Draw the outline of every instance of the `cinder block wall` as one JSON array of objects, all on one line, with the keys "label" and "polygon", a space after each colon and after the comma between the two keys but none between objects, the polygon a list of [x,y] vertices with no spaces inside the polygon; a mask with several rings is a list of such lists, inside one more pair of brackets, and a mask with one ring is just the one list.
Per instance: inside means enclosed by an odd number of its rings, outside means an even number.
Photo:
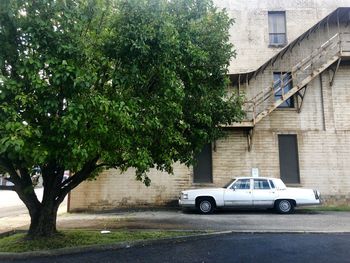
[{"label": "cinder block wall", "polygon": [[149,206],[172,205],[179,195],[179,189],[185,188],[189,186],[189,180],[191,171],[185,166],[181,165],[175,165],[173,175],[153,170],[148,174],[152,181],[150,187],[146,187],[143,183],[135,180],[135,171],[131,169],[124,173],[120,173],[116,168],[102,172],[95,181],[88,181],[83,183],[71,192],[70,201],[70,211],[85,210],[99,210],[135,206],[139,207],[144,206]]},{"label": "cinder block wall", "polygon": [[[319,188],[328,203],[350,203],[350,134],[350,66],[343,63],[338,70],[332,88],[329,83],[331,73],[327,70],[309,84],[306,93],[301,112],[297,113],[296,109],[278,109],[261,121],[254,130],[252,151],[248,151],[247,138],[243,130],[227,130],[227,135],[213,144],[213,184],[194,184],[192,170],[182,165],[176,164],[173,176],[153,170],[149,175],[152,181],[151,187],[146,187],[140,182],[135,181],[134,171],[130,170],[121,175],[117,170],[104,171],[95,181],[85,182],[72,191],[70,198],[70,211],[110,209],[118,207],[163,205],[176,202],[181,190],[189,188],[212,186],[222,186],[233,177],[240,176],[250,176],[252,168],[258,168],[261,176],[280,177],[278,147],[278,134],[297,134],[298,144],[301,187]],[[250,68],[255,69],[272,56],[277,50],[267,49],[267,28],[262,34],[260,30],[262,22],[257,22],[265,16],[264,21],[267,27],[267,11],[272,10],[272,3],[278,9],[287,10],[287,32],[289,40],[296,37],[338,6],[350,6],[350,1],[260,1],[256,0],[242,1],[222,1],[220,5],[226,5],[230,13],[242,16],[237,18],[236,26],[241,23],[242,29],[233,28],[236,33],[231,35],[240,55],[232,64],[231,69],[236,72]],[[286,71],[314,48],[324,41],[327,36],[323,34],[315,34],[307,39],[290,54],[286,55],[283,60],[272,65],[250,82],[248,89],[242,86],[248,97],[253,95],[272,83],[272,73],[279,70]],[[264,41],[258,38],[250,44],[245,32],[255,32],[257,36],[264,37]],[[301,18],[303,22],[295,28],[288,29],[289,24],[296,24]],[[248,22],[248,17],[256,17],[256,26]],[[237,11],[246,9],[248,13],[241,13]],[[295,15],[295,22],[289,20]]]},{"label": "cinder block wall", "polygon": [[254,132],[252,150],[248,151],[247,139],[244,130],[227,130],[227,136],[213,143],[213,184],[194,184],[192,170],[182,165],[176,164],[173,175],[151,170],[150,176],[152,180],[151,187],[146,187],[140,182],[135,181],[134,171],[130,170],[124,174],[120,174],[117,170],[104,171],[96,181],[86,182],[81,185],[71,193],[70,204],[71,210],[91,210],[110,209],[118,207],[167,205],[176,202],[181,190],[189,188],[213,186],[222,186],[231,179],[238,176],[250,176],[252,168],[258,168],[260,176],[280,177],[278,147],[278,134],[296,134],[298,142],[301,187],[316,188],[320,190],[327,203],[338,204],[350,203],[350,164],[349,160],[350,152],[350,109],[349,105],[350,75],[350,65],[341,65],[337,73],[333,87],[329,85],[329,71],[324,72],[322,76],[322,89],[319,77],[309,85],[300,114],[293,110],[277,110],[260,122],[256,127]]}]

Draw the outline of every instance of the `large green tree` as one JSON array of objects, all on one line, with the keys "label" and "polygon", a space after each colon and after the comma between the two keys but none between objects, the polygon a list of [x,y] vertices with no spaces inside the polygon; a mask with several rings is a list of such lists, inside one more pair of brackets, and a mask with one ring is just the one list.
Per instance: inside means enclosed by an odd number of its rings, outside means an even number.
[{"label": "large green tree", "polygon": [[[230,43],[228,31],[232,21],[224,11],[217,10],[210,0],[44,0],[37,1],[18,0],[0,1],[0,169],[6,172],[9,180],[14,186],[2,187],[16,191],[29,210],[31,222],[28,234],[31,238],[53,235],[56,231],[56,218],[58,206],[69,192],[83,181],[96,176],[101,169],[117,168],[123,170],[133,167],[137,170],[135,178],[149,184],[147,173],[151,167],[171,173],[173,162],[179,162],[188,165],[192,164],[194,155],[207,143],[221,136],[219,124],[227,124],[242,117],[241,101],[238,96],[227,97],[227,67],[234,52]],[[31,175],[34,166],[41,166],[44,190],[43,199],[39,201],[34,191]],[[64,181],[64,170],[70,170],[73,175]]]}]

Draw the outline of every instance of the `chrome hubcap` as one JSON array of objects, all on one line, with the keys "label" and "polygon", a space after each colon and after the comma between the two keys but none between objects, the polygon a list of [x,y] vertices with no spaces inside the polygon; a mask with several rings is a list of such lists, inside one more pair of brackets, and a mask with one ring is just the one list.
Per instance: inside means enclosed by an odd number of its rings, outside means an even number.
[{"label": "chrome hubcap", "polygon": [[208,201],[202,201],[200,204],[200,210],[203,212],[209,212],[211,209],[211,203]]},{"label": "chrome hubcap", "polygon": [[285,212],[289,212],[291,208],[291,205],[289,201],[282,201],[279,203],[279,207],[281,211]]}]

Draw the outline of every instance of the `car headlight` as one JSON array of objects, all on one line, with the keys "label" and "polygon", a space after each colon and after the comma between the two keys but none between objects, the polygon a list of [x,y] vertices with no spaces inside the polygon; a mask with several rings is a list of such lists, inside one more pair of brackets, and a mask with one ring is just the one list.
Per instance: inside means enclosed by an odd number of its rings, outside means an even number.
[{"label": "car headlight", "polygon": [[181,199],[188,199],[188,194],[186,193],[181,193]]}]

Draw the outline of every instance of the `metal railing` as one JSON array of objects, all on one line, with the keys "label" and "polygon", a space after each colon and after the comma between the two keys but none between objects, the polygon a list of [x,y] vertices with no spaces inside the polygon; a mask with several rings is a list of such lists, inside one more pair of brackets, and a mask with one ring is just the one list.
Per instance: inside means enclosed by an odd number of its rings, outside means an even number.
[{"label": "metal railing", "polygon": [[[275,95],[284,98],[285,92],[285,87],[291,83],[293,87],[302,85],[305,86],[308,79],[313,79],[309,77],[320,73],[318,70],[329,61],[333,59],[336,56],[340,57],[342,52],[346,51],[350,52],[350,33],[345,32],[343,33],[337,33],[330,38],[316,49],[312,51],[310,55],[306,57],[292,67],[291,71],[283,74],[281,76],[278,80],[272,82],[271,86],[266,87],[244,103],[243,108],[247,114],[247,118],[255,123],[256,117],[268,107],[275,103]],[[288,75],[292,76],[285,81],[285,80]],[[280,104],[284,102],[287,98],[282,100]]]}]

